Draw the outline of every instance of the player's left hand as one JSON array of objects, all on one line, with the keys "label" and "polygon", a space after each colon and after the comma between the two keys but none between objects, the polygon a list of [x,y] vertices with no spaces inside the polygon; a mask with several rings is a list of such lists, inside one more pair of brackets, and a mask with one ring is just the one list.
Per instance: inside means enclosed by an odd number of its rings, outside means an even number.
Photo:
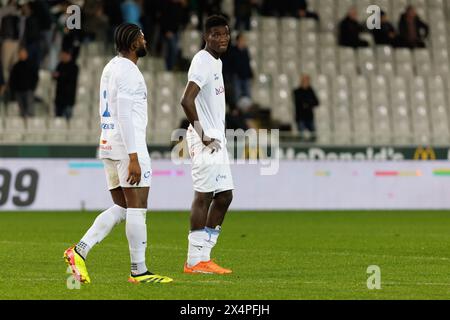
[{"label": "player's left hand", "polygon": [[127,182],[131,185],[139,185],[141,178],[141,169],[139,163],[139,162],[136,157],[136,159],[130,159],[130,160],[128,168],[128,175]]},{"label": "player's left hand", "polygon": [[220,140],[219,140],[212,138],[212,139],[204,141],[204,145],[210,149],[211,149],[211,154],[220,150],[221,148]]}]

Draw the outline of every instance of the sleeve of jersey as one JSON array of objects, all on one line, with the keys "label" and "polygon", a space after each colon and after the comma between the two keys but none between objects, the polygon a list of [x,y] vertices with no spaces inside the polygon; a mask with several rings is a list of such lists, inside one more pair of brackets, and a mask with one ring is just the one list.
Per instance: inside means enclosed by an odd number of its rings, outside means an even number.
[{"label": "sleeve of jersey", "polygon": [[207,70],[201,60],[197,57],[195,57],[192,62],[188,73],[188,81],[192,81],[198,85],[201,90],[206,83],[207,81]]},{"label": "sleeve of jersey", "polygon": [[133,81],[129,77],[125,77],[119,80],[118,87],[117,104],[118,120],[118,124],[121,135],[126,149],[128,154],[136,153],[137,151],[135,140],[135,134],[132,116],[133,103],[134,99],[134,94],[136,90],[138,84]]}]

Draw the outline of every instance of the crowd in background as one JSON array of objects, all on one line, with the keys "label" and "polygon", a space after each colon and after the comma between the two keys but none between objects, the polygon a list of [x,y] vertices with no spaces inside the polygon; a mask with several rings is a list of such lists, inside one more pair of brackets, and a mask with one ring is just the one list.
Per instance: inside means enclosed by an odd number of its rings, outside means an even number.
[{"label": "crowd in background", "polygon": [[366,24],[359,21],[357,9],[352,6],[348,12],[346,17],[339,23],[339,45],[356,48],[369,46],[369,42],[361,38],[361,33],[370,31],[373,35],[375,44],[380,45],[387,45],[399,48],[408,48],[412,49],[425,47],[425,40],[429,34],[429,27],[418,15],[414,6],[408,6],[405,11],[400,17],[397,30],[392,24],[386,12],[381,11],[381,29],[368,30]]},{"label": "crowd in background", "polygon": [[[166,69],[170,71],[183,70],[182,56],[180,50],[180,32],[188,25],[201,29],[206,16],[213,14],[222,14],[222,0],[57,0],[41,1],[19,0],[2,0],[0,9],[0,94],[18,102],[22,117],[34,116],[34,102],[39,99],[34,93],[39,80],[39,69],[51,70],[55,85],[56,95],[54,105],[56,115],[70,118],[75,103],[78,72],[78,58],[81,46],[92,41],[103,43],[105,52],[113,52],[113,36],[115,28],[123,22],[131,22],[141,26],[149,44],[151,55],[164,58]],[[253,77],[250,56],[243,31],[251,29],[251,15],[284,17],[288,16],[300,19],[314,19],[317,24],[321,23],[319,15],[311,10],[307,0],[234,0],[234,23],[231,27],[239,33],[223,58],[223,70],[228,103],[231,107],[227,118],[230,126],[244,128],[254,125],[252,121],[267,122],[270,117],[252,101],[251,84]],[[386,12],[382,13],[381,29],[372,31],[374,43],[409,48],[424,47],[429,31],[427,24],[418,16],[414,7],[408,6],[400,18],[399,27],[395,28],[390,21]],[[314,138],[315,129],[312,109],[320,104],[309,83],[309,76],[303,75],[299,86],[293,94],[296,109],[296,120],[300,131],[309,130]],[[369,46],[368,42],[360,37],[362,32],[369,32],[363,22],[359,20],[356,8],[350,8],[346,17],[338,24],[338,45],[355,48]],[[82,7],[81,16],[82,28],[69,30],[66,25],[68,7],[74,3]]]}]

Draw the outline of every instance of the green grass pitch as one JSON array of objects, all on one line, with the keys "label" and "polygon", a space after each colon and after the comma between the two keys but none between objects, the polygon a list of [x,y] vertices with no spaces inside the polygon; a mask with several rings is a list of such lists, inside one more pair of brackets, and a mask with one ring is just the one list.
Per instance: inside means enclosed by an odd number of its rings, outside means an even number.
[{"label": "green grass pitch", "polygon": [[[0,213],[0,299],[231,299],[445,299],[450,299],[450,212],[437,211],[374,212],[230,212],[225,221],[219,242],[212,254],[218,262],[234,271],[232,275],[184,275],[182,271],[187,249],[188,212],[148,212],[148,240],[147,261],[151,271],[173,277],[175,282],[165,285],[160,284],[136,285],[128,284],[129,256],[123,224],[115,228],[109,237],[91,251],[87,263],[92,283],[77,290],[68,290],[66,283],[68,276],[62,254],[68,246],[78,241],[93,221],[97,213],[78,212]],[[367,289],[368,265],[378,265],[381,270],[381,290]]]}]

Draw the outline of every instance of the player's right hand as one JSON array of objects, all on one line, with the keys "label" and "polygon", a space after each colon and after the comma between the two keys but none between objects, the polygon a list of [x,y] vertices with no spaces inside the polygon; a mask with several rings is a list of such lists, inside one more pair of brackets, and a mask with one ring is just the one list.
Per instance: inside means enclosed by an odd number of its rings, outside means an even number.
[{"label": "player's right hand", "polygon": [[204,137],[203,142],[204,145],[210,149],[211,149],[211,154],[215,152],[220,150],[221,148],[220,140],[219,140],[212,138]]},{"label": "player's right hand", "polygon": [[127,182],[131,185],[139,185],[141,178],[141,169],[137,157],[135,158],[130,158],[130,160],[128,168],[128,175]]}]

